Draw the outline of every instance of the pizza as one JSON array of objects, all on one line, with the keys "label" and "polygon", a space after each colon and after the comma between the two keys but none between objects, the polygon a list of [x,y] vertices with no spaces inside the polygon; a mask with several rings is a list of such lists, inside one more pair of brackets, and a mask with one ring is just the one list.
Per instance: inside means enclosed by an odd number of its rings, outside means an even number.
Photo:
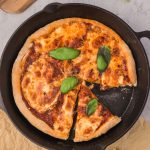
[{"label": "pizza", "polygon": [[[105,90],[113,88],[128,86],[137,86],[137,80],[135,63],[131,51],[124,41],[113,30],[99,22],[93,20],[78,18],[67,18],[53,22],[38,30],[29,37],[20,51],[14,63],[12,70],[12,88],[15,102],[20,111],[31,124],[45,133],[57,138],[66,140],[69,136],[73,124],[74,112],[76,113],[75,106],[79,97],[79,104],[77,109],[78,115],[76,122],[76,133],[74,141],[80,141],[89,140],[104,133],[112,127],[119,123],[120,119],[119,117],[115,116],[99,102],[98,105],[99,106],[94,114],[89,117],[86,117],[82,110],[80,112],[81,105],[86,105],[89,99],[87,97],[91,96],[91,98],[96,98],[92,92],[82,82],[89,82],[93,84],[95,83],[100,85],[100,90]],[[88,130],[90,126],[94,127],[91,132],[95,134],[86,133],[87,135],[83,133],[85,131],[80,132],[81,129]],[[94,118],[91,124],[87,124],[82,121],[86,118],[86,122],[91,122],[90,118]],[[98,115],[96,112],[107,114],[105,115]],[[85,91],[88,91],[84,98],[83,96]]]},{"label": "pizza", "polygon": [[[82,84],[80,90],[80,91],[78,94],[78,103],[77,114],[77,118],[75,126],[75,134],[74,141],[76,142],[87,141],[101,135],[105,133],[110,129],[121,121],[121,118],[118,117],[113,115],[106,107],[104,107],[102,103],[92,92],[85,84]],[[95,112],[91,113],[92,110],[89,110],[89,114],[87,110],[88,108],[88,104],[94,106],[96,103]]]}]

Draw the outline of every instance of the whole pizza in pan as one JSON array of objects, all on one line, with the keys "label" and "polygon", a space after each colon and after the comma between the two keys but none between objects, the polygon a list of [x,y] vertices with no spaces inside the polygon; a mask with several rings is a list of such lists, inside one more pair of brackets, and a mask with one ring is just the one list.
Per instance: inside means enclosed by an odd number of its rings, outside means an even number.
[{"label": "whole pizza in pan", "polygon": [[92,92],[90,87],[86,86],[86,82],[93,84],[99,84],[101,91],[113,88],[128,86],[136,86],[137,82],[136,69],[134,60],[131,51],[124,41],[113,30],[99,22],[93,20],[78,18],[67,18],[53,22],[38,30],[29,37],[20,51],[13,66],[12,73],[12,81],[13,93],[16,104],[20,111],[29,122],[38,129],[45,133],[57,138],[66,140],[69,136],[73,123],[74,115],[77,111],[77,116],[75,122],[75,134],[74,141],[77,142],[86,141],[99,136],[105,133],[110,129],[121,121],[121,118],[112,114]]}]

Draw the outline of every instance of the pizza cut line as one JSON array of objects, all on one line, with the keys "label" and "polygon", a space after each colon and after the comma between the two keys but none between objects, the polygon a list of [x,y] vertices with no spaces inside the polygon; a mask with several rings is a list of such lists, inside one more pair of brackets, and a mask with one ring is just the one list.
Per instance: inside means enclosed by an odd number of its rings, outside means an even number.
[{"label": "pizza cut line", "polygon": [[137,86],[137,80],[135,64],[131,51],[122,39],[112,30],[106,26],[96,21],[87,19],[77,18],[67,18],[53,22],[38,30],[29,37],[20,51],[13,66],[12,73],[12,83],[14,99],[16,104],[20,111],[31,124],[43,132],[57,138],[66,140],[69,136],[70,130],[73,124],[74,112],[75,104],[78,103],[77,112],[77,119],[75,125],[75,134],[74,141],[76,142],[87,141],[97,137],[105,133],[110,129],[121,121],[121,118],[114,115],[102,104],[86,85],[85,82],[96,83],[100,85],[100,90],[108,90],[106,89],[128,86]]}]

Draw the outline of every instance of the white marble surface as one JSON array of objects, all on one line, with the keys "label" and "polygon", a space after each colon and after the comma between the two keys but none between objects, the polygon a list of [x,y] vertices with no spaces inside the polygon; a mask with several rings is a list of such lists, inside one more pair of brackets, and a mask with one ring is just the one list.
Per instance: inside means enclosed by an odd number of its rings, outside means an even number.
[{"label": "white marble surface", "polygon": [[[75,2],[76,3],[87,3],[95,5],[101,7],[110,11],[117,15],[121,18],[132,27],[135,31],[150,30],[150,0],[57,0],[57,2],[63,3],[71,2],[71,3]],[[24,12],[20,14],[8,14],[0,10],[0,57],[1,55],[6,44],[6,43],[12,34],[20,24],[33,14],[37,12],[46,6],[48,3],[55,2],[54,0],[37,0],[33,5]],[[149,97],[146,106],[142,114],[142,116],[146,119],[150,120],[150,95]],[[150,61],[150,42],[147,38],[141,40],[146,50],[149,59]],[[0,106],[1,108],[1,104],[0,102]]]}]

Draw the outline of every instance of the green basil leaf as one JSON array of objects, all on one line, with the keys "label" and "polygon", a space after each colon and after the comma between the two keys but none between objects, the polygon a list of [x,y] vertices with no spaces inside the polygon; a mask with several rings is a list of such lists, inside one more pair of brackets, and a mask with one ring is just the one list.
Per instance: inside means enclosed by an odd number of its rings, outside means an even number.
[{"label": "green basil leaf", "polygon": [[87,105],[86,112],[87,115],[89,116],[93,114],[96,110],[98,106],[98,100],[96,99],[91,99]]},{"label": "green basil leaf", "polygon": [[108,66],[110,62],[111,56],[110,51],[110,47],[106,46],[102,46],[99,50],[97,58],[97,66],[100,72],[104,72]]},{"label": "green basil leaf", "polygon": [[63,94],[67,93],[68,92],[74,88],[78,83],[78,79],[75,77],[69,77],[63,80],[63,81],[60,89]]},{"label": "green basil leaf", "polygon": [[107,64],[103,56],[101,55],[100,54],[97,58],[97,66],[100,72],[102,72],[107,68]]},{"label": "green basil leaf", "polygon": [[71,48],[63,47],[59,48],[58,48],[49,52],[49,56],[50,56],[56,59],[61,60],[68,60],[73,59],[79,56],[80,52],[79,50]]},{"label": "green basil leaf", "polygon": [[110,51],[110,47],[106,46],[102,46],[100,49],[99,53],[101,54],[99,55],[102,55],[107,63],[111,62],[110,61],[111,56]]}]

